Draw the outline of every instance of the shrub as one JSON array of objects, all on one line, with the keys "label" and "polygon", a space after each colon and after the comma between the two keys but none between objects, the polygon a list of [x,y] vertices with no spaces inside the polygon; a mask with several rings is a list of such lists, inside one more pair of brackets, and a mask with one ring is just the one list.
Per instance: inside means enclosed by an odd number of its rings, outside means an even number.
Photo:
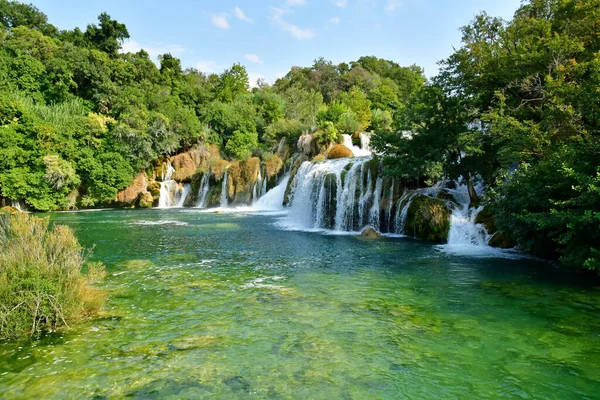
[{"label": "shrub", "polygon": [[[15,339],[45,331],[52,331],[62,327],[66,327],[99,309],[104,299],[103,293],[92,285],[100,280],[104,274],[104,267],[99,263],[86,263],[86,253],[75,237],[71,229],[65,226],[55,226],[53,230],[48,229],[48,220],[38,218],[21,213],[14,214],[0,213],[0,339]],[[85,267],[87,274],[81,271]]]},{"label": "shrub", "polygon": [[247,160],[251,156],[252,152],[258,145],[258,137],[256,132],[251,132],[235,131],[232,137],[227,142],[225,149],[226,153],[230,156],[240,160]]},{"label": "shrub", "polygon": [[329,150],[326,155],[327,159],[336,159],[340,158],[353,157],[353,153],[350,149],[345,146],[340,144],[337,144],[332,146]]},{"label": "shrub", "polygon": [[339,133],[332,122],[328,121],[324,121],[321,125],[319,130],[314,133],[314,136],[318,144],[323,145],[327,145],[337,141],[339,137]]}]

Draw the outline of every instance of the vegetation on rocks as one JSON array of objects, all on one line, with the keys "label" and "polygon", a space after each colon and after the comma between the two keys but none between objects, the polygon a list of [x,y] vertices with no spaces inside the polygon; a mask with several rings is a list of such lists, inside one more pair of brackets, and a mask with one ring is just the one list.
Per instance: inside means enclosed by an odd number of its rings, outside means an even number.
[{"label": "vegetation on rocks", "polygon": [[450,211],[447,205],[443,200],[422,195],[418,195],[413,199],[408,211],[405,229],[405,233],[415,237],[434,242],[443,243],[447,241],[450,227]]}]

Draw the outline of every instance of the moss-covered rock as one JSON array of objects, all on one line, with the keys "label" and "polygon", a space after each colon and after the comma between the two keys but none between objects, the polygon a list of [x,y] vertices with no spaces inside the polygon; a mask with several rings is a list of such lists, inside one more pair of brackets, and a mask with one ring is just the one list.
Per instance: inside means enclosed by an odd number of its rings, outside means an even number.
[{"label": "moss-covered rock", "polygon": [[154,198],[151,193],[147,192],[143,194],[142,194],[139,201],[139,207],[142,208],[153,208]]},{"label": "moss-covered rock", "polygon": [[272,157],[267,161],[265,163],[267,177],[270,179],[278,175],[281,171],[284,165],[284,163],[280,157],[276,155]]},{"label": "moss-covered rock", "polygon": [[450,225],[450,218],[451,212],[446,203],[442,200],[421,195],[414,198],[408,210],[405,228],[405,233],[418,238],[438,243],[442,243],[447,241]]},{"label": "moss-covered rock", "polygon": [[326,156],[328,160],[342,158],[353,157],[353,154],[351,150],[347,147],[341,144],[336,144],[331,147],[328,151]]}]

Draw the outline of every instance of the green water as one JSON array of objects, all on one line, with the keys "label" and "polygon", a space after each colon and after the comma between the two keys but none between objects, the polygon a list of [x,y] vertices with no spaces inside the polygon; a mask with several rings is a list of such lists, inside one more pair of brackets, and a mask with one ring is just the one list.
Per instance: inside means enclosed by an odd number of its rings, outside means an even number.
[{"label": "green water", "polygon": [[416,399],[513,398],[580,399],[600,398],[600,285],[558,271],[548,264],[529,260],[478,259],[445,255],[428,244],[408,239],[385,239],[368,242],[352,236],[334,236],[277,230],[273,216],[234,214],[204,214],[188,211],[157,211],[151,210],[52,214],[52,220],[72,226],[85,246],[96,244],[94,258],[105,262],[108,272],[104,285],[110,297],[102,318],[82,324],[65,333],[49,335],[31,342],[0,344],[0,398],[298,398],[355,399],[406,398]]}]

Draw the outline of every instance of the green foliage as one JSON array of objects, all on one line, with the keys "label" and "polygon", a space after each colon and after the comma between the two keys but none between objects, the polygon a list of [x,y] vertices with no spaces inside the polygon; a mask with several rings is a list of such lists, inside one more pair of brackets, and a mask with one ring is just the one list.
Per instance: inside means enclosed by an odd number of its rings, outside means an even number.
[{"label": "green foliage", "polygon": [[355,86],[348,92],[344,92],[339,97],[340,101],[346,105],[356,114],[356,118],[360,125],[360,130],[365,130],[370,125],[371,119],[371,103],[368,99],[365,93]]},{"label": "green foliage", "polygon": [[320,125],[320,129],[315,132],[314,136],[317,141],[320,145],[326,145],[337,142],[339,137],[339,133],[335,126],[333,122],[329,121],[325,121]]},{"label": "green foliage", "polygon": [[288,143],[296,143],[298,139],[304,131],[309,130],[308,126],[297,120],[291,119],[282,119],[266,127],[263,137],[263,141],[269,145],[274,146],[279,143],[284,137]]},{"label": "green foliage", "polygon": [[111,17],[106,13],[102,13],[98,18],[99,26],[92,24],[88,25],[84,38],[97,49],[106,53],[114,57],[117,56],[119,50],[124,40],[129,38],[130,36],[125,25],[111,19]]},{"label": "green foliage", "polygon": [[258,145],[258,137],[256,132],[247,132],[236,130],[228,141],[225,147],[225,150],[228,155],[237,159],[245,160],[251,156],[252,152]]},{"label": "green foliage", "polygon": [[392,115],[389,111],[385,111],[380,109],[376,109],[372,111],[371,126],[370,128],[375,132],[390,131],[392,130],[392,125],[393,119]]},{"label": "green foliage", "polygon": [[[470,25],[463,28],[463,46],[447,59],[442,61],[440,74],[411,96],[410,100],[395,115],[395,125],[408,133],[380,132],[371,140],[374,147],[385,154],[391,171],[410,178],[427,177],[434,178],[441,170],[446,177],[462,177],[469,183],[478,175],[490,186],[488,196],[493,206],[496,221],[501,233],[513,239],[523,248],[543,257],[559,258],[562,265],[598,269],[598,234],[600,199],[598,192],[598,161],[600,157],[600,106],[597,101],[600,84],[600,41],[597,36],[600,0],[561,1],[547,0],[530,0],[523,3],[511,21],[506,22],[482,13]],[[379,63],[367,59],[368,69],[386,75]]]},{"label": "green foliage", "polygon": [[337,128],[341,133],[348,134],[352,134],[361,131],[361,125],[356,114],[353,110],[349,109],[349,110],[342,114],[339,119],[337,124]]},{"label": "green foliage", "polygon": [[[98,310],[103,303],[103,294],[92,286],[104,276],[104,267],[97,263],[87,263],[84,251],[70,229],[64,226],[56,226],[50,231],[48,227],[48,220],[36,218],[22,213],[14,214],[0,213],[0,339],[17,339],[47,331],[52,331],[69,325]],[[88,273],[83,273],[84,267]]]}]

